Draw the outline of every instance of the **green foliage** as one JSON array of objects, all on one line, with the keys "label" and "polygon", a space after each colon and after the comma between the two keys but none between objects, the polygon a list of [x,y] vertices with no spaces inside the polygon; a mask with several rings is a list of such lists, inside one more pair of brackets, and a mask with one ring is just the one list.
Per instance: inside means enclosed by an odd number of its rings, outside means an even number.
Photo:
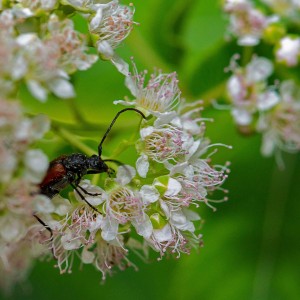
[{"label": "green foliage", "polygon": [[[203,115],[215,118],[215,123],[208,123],[208,135],[213,141],[233,145],[233,150],[222,149],[216,158],[221,161],[228,160],[232,162],[231,173],[226,185],[230,192],[228,202],[215,205],[219,209],[214,213],[204,205],[199,208],[204,221],[203,227],[204,245],[199,254],[194,252],[189,256],[183,256],[178,260],[172,259],[146,264],[135,257],[133,259],[139,267],[139,273],[131,269],[116,274],[103,285],[99,285],[101,275],[85,265],[82,271],[74,267],[72,275],[58,275],[58,271],[52,267],[56,262],[42,262],[35,266],[30,279],[32,287],[18,287],[14,292],[12,299],[153,299],[233,299],[273,299],[298,299],[300,293],[299,278],[299,232],[300,160],[300,155],[285,155],[286,169],[282,171],[278,170],[273,158],[262,158],[259,151],[260,136],[240,137],[235,129],[228,111],[208,111]],[[223,70],[229,63],[230,56],[241,49],[224,41],[225,23],[218,1],[174,0],[153,0],[149,1],[137,1],[135,18],[141,25],[135,28],[127,43],[117,50],[127,60],[133,54],[140,68],[161,67],[167,71],[174,70],[178,72],[184,97],[194,101],[224,82],[226,75]],[[50,99],[44,104],[32,99],[24,92],[29,113],[46,113],[59,122],[74,124],[73,133],[84,137],[90,141],[90,146],[96,150],[96,144],[118,109],[112,102],[129,94],[123,84],[123,77],[107,62],[99,61],[90,70],[77,74],[73,78],[77,92],[76,107],[87,121],[96,124],[92,130],[74,118],[74,105],[64,100]],[[75,151],[62,140],[49,139],[43,146],[49,156],[54,157],[63,150],[70,152]],[[128,136],[138,123],[131,117],[121,117],[113,131]],[[112,153],[117,142],[113,135],[106,141],[105,153]],[[120,160],[130,160],[131,154],[123,153]]]}]

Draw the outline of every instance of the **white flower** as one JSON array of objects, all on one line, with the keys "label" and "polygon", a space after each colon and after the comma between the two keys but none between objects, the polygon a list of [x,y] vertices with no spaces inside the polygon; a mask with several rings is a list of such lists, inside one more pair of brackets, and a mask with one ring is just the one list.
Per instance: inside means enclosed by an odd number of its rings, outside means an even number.
[{"label": "white flower", "polygon": [[232,115],[236,123],[241,126],[250,126],[254,119],[253,115],[259,111],[265,111],[271,109],[279,102],[279,98],[278,94],[273,87],[267,87],[267,78],[273,73],[273,65],[270,60],[263,57],[258,57],[254,56],[251,61],[247,64],[245,68],[238,67],[234,61],[232,70],[234,74],[229,78],[227,85],[228,94],[232,103]]},{"label": "white flower", "polygon": [[26,166],[25,175],[28,179],[29,180],[34,183],[40,183],[44,176],[48,168],[48,158],[41,150],[37,149],[31,149],[26,152],[24,156],[24,165]]},{"label": "white flower", "polygon": [[[138,161],[139,165],[137,167],[139,173],[140,168],[144,171],[142,167],[148,159],[161,163],[165,163],[165,165],[171,167],[170,163],[185,160],[192,156],[197,149],[198,142],[193,139],[191,135],[187,133],[183,130],[169,124],[159,126],[156,128],[151,126],[141,129],[141,140],[137,147],[140,148],[143,156]],[[145,154],[147,157],[146,159]]]},{"label": "white flower", "polygon": [[[105,58],[110,59],[111,57],[106,57],[105,55],[107,51],[113,53],[113,49],[115,49],[128,35],[132,29],[133,21],[132,22],[133,12],[129,6],[119,5],[118,1],[114,0],[106,4],[99,6],[95,15],[90,22],[90,29],[91,33],[98,35],[99,39],[98,44],[103,42],[107,42],[106,47],[111,48],[111,51],[107,50],[103,51]],[[98,48],[99,51],[99,45]]]},{"label": "white flower", "polygon": [[244,109],[235,108],[233,109],[232,109],[231,113],[236,123],[237,124],[242,126],[246,126],[251,124],[252,120],[253,120],[252,115],[251,113]]},{"label": "white flower", "polygon": [[300,90],[293,81],[286,81],[281,83],[280,90],[280,100],[273,110],[267,112],[260,116],[257,126],[257,130],[263,134],[263,140],[261,149],[262,155],[269,156],[275,152],[280,150],[290,152],[296,152],[300,150],[300,100],[299,102]]},{"label": "white flower", "polygon": [[128,75],[128,64],[116,55],[114,51],[130,33],[133,27],[134,22],[132,20],[134,12],[129,6],[120,5],[117,0],[114,0],[105,4],[92,4],[88,6],[97,11],[90,22],[89,27],[90,32],[97,37],[96,46],[101,58],[105,60],[110,60],[115,65],[119,72],[120,72],[126,76]]},{"label": "white flower", "polygon": [[65,250],[72,250],[77,249],[81,246],[81,242],[79,238],[75,235],[74,234],[71,230],[66,230],[61,238],[61,243]]},{"label": "white flower", "polygon": [[276,57],[277,61],[285,63],[288,66],[294,66],[298,64],[298,58],[300,54],[300,38],[295,38],[287,36],[280,40],[280,43],[279,47],[276,52]]},{"label": "white flower", "polygon": [[40,195],[35,196],[34,201],[34,210],[36,214],[38,212],[43,213],[51,213],[55,211],[55,207],[51,200],[47,196],[38,194]]},{"label": "white flower", "polygon": [[165,74],[159,71],[150,75],[150,78],[146,85],[147,70],[139,74],[134,63],[133,63],[133,74],[129,74],[126,78],[125,83],[128,88],[132,94],[135,98],[135,101],[122,100],[114,101],[115,105],[119,103],[125,105],[134,105],[146,113],[146,115],[158,113],[165,113],[169,112],[175,108],[178,103],[180,99],[180,91],[178,87],[178,82],[177,75],[174,71],[174,73]]},{"label": "white flower", "polygon": [[24,8],[28,8],[32,11],[37,11],[44,10],[46,11],[54,9],[58,2],[57,0],[19,0],[16,2],[19,2]]},{"label": "white flower", "polygon": [[243,0],[226,0],[224,6],[224,10],[229,14],[230,22],[230,27],[229,29],[232,34],[238,38],[238,44],[242,46],[254,46],[258,44],[263,33],[265,28],[270,24],[278,21],[278,16],[273,16],[267,17],[259,10],[253,7],[252,2]]}]

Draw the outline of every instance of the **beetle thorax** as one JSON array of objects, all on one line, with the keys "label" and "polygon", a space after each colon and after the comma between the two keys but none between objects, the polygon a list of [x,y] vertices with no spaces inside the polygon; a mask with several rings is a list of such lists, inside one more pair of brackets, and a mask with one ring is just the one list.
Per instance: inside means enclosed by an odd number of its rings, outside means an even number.
[{"label": "beetle thorax", "polygon": [[88,161],[88,157],[85,155],[80,153],[76,153],[69,156],[64,159],[63,163],[66,169],[66,170],[71,172],[85,174],[87,170],[89,167]]}]

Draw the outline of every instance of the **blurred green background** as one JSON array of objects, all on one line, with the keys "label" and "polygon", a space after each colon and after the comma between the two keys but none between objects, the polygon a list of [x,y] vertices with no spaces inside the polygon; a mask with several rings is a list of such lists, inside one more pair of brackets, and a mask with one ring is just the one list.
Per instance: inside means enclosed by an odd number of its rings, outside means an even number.
[{"label": "blurred green background", "polygon": [[[40,262],[35,265],[29,279],[29,283],[16,288],[10,299],[123,299],[263,299],[300,299],[300,257],[299,252],[300,198],[300,155],[284,155],[286,169],[279,172],[273,158],[262,158],[260,154],[261,136],[242,137],[238,134],[231,119],[229,111],[217,111],[207,107],[203,115],[215,118],[215,123],[208,123],[207,134],[212,141],[233,145],[233,150],[223,149],[215,156],[218,162],[232,161],[231,174],[225,185],[230,191],[228,202],[217,204],[217,213],[202,205],[199,210],[204,221],[203,228],[204,246],[199,252],[193,251],[190,256],[182,255],[180,259],[166,259],[146,264],[137,257],[131,257],[139,268],[138,273],[132,269],[117,273],[101,285],[101,274],[86,265],[82,270],[74,266],[72,275],[60,275],[53,262]],[[140,70],[146,68],[151,71],[155,65],[167,72],[177,70],[183,94],[188,100],[193,100],[218,96],[222,90],[226,76],[224,70],[233,54],[242,50],[233,43],[225,43],[224,38],[226,22],[217,0],[137,0],[134,4],[136,9],[135,20],[140,23],[134,30],[123,46],[117,52],[127,61],[133,55]],[[129,93],[124,86],[122,77],[109,62],[98,61],[90,70],[76,74],[73,79],[78,96],[75,100],[75,105],[85,119],[100,125],[93,130],[83,130],[74,117],[74,104],[52,98],[44,105],[32,99],[24,92],[28,111],[33,113],[44,112],[56,120],[75,124],[78,128],[77,134],[85,137],[90,146],[95,149],[104,129],[120,108],[112,104],[113,100],[122,98]],[[51,135],[43,147],[51,159],[62,153],[69,153],[76,150]],[[113,132],[126,136],[138,122],[137,118],[128,115],[120,118]],[[106,141],[105,154],[111,153],[118,142],[113,135]],[[134,162],[130,153],[123,153],[120,160]],[[78,27],[82,26],[79,18]]]}]

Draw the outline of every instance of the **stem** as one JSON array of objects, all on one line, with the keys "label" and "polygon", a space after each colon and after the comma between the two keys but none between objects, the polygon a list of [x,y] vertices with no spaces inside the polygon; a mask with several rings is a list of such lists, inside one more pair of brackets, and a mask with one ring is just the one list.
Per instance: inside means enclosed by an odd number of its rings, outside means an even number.
[{"label": "stem", "polygon": [[285,207],[288,200],[289,192],[295,167],[296,155],[290,155],[286,157],[286,170],[281,172],[275,164],[271,180],[269,196],[266,200],[265,216],[262,235],[262,239],[260,253],[256,270],[256,274],[254,279],[252,300],[269,299],[270,288],[272,280],[275,265],[278,253],[278,249],[280,245],[281,232],[284,216]]},{"label": "stem", "polygon": [[54,126],[52,126],[54,131],[59,135],[66,141],[68,142],[73,146],[77,148],[86,154],[90,156],[97,153],[98,152],[94,150],[89,147],[83,143],[73,134],[68,131],[69,130],[64,129]]}]

